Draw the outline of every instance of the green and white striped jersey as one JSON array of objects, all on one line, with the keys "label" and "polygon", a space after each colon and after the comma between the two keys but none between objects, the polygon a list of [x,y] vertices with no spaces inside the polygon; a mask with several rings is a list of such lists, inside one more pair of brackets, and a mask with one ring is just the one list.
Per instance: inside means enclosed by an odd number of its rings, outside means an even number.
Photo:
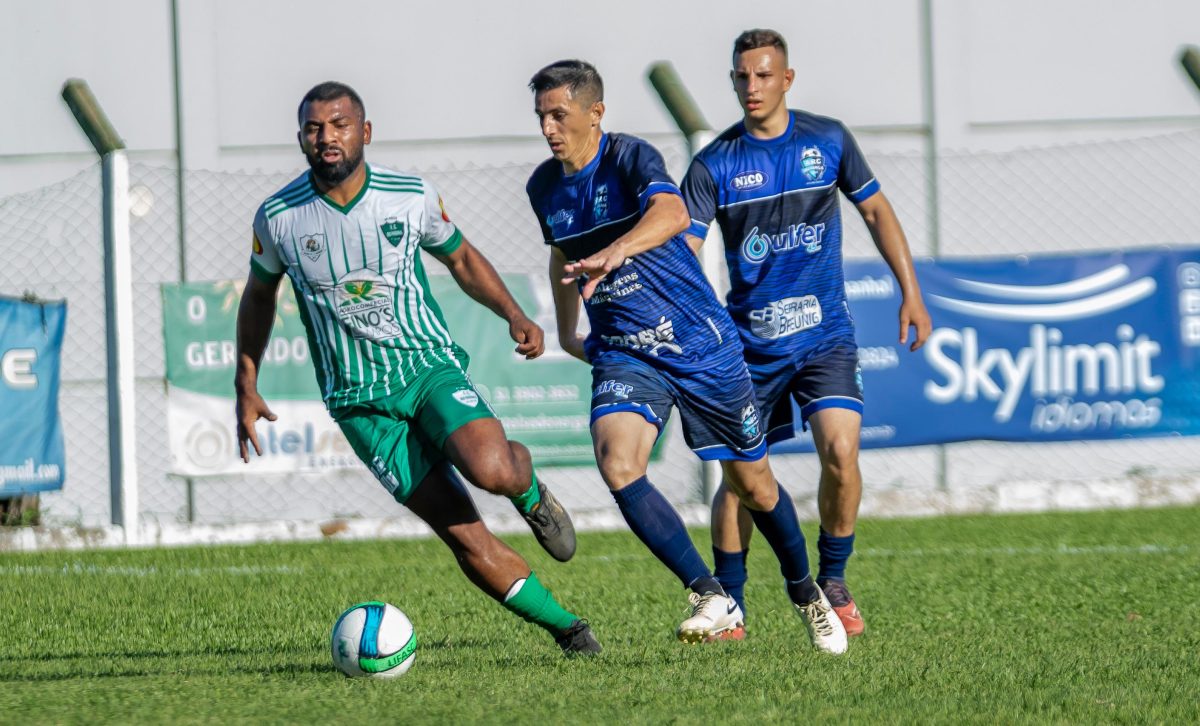
[{"label": "green and white striped jersey", "polygon": [[404,387],[416,371],[447,363],[465,369],[468,357],[451,339],[442,312],[431,294],[418,247],[439,255],[449,255],[461,245],[462,235],[446,214],[439,194],[426,179],[368,164],[366,182],[356,197],[343,207],[320,193],[307,172],[267,199],[255,214],[251,269],[259,278],[272,283],[285,273],[290,277],[307,332],[317,377],[328,409],[353,405],[390,394]]}]

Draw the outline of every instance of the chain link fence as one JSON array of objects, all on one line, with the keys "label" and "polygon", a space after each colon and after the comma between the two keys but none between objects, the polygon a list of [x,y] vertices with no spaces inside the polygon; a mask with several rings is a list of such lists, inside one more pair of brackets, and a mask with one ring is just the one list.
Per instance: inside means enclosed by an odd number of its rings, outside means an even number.
[{"label": "chain link fence", "polygon": [[[939,157],[939,199],[929,199],[928,162],[921,154],[870,154],[872,164],[902,221],[915,256],[931,256],[935,237],[941,256],[1013,255],[1194,244],[1200,241],[1200,130],[1128,141],[1072,145],[995,154],[950,154]],[[134,163],[130,165],[135,309],[138,470],[142,521],[215,523],[402,516],[402,511],[364,469],[282,476],[180,478],[169,474],[160,283],[246,278],[250,222],[259,203],[297,173],[258,174],[194,171],[186,173],[185,243],[180,242],[175,170]],[[102,525],[110,521],[100,172],[98,166],[58,184],[0,200],[0,293],[69,300],[68,327],[63,349],[60,409],[67,451],[65,489],[42,495],[43,520],[52,524]],[[888,511],[889,500],[922,498],[932,510],[982,509],[1025,483],[1054,483],[1058,490],[1104,481],[1123,489],[1200,476],[1200,447],[1190,439],[1142,439],[1064,444],[972,443],[863,452],[864,513]],[[523,192],[533,164],[413,169],[437,184],[455,221],[501,272],[546,275],[547,253]],[[675,504],[703,502],[700,466],[672,424],[662,460],[651,466],[650,477]],[[543,475],[570,509],[581,513],[615,508],[594,466],[544,469]],[[814,516],[818,471],[815,455],[775,456],[775,470],[809,517]],[[871,257],[878,254],[853,208],[844,202],[846,257]],[[681,138],[653,138],[677,177],[686,169],[688,152]],[[511,511],[507,501],[478,492],[475,499],[485,514]],[[387,147],[372,147],[371,161],[407,170],[402,158],[389,158]]]}]

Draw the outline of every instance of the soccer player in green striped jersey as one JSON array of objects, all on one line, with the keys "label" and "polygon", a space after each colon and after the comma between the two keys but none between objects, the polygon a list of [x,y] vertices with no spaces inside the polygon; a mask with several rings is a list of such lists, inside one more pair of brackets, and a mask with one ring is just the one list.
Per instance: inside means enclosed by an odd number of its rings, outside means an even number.
[{"label": "soccer player in green striped jersey", "polygon": [[285,274],[291,281],[307,333],[324,402],[357,454],[394,498],[422,518],[453,551],[467,578],[510,610],[550,632],[567,655],[599,653],[600,647],[586,622],[562,608],[521,557],[487,530],[454,468],[479,489],[509,497],[546,550],[561,562],[572,557],[576,538],[570,517],[534,472],[527,447],[507,439],[502,426],[467,374],[469,355],[452,340],[440,308],[431,295],[419,250],[425,250],[443,264],[467,294],[508,322],[517,352],[533,359],[543,353],[543,331],[523,313],[491,265],[450,221],[438,192],[422,177],[366,164],[363,151],[372,138],[361,97],[347,85],[327,81],[312,88],[300,103],[298,140],[311,169],[263,202],[254,218],[251,266],[237,320],[237,429],[242,458],[248,462],[250,446],[261,456],[255,421],[276,418],[256,389],[259,369],[275,315],[278,285]]}]

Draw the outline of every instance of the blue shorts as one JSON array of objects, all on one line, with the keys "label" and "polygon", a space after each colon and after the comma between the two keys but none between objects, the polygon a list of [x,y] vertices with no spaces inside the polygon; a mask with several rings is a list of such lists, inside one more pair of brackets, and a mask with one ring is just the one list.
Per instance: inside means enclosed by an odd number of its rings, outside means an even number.
[{"label": "blue shorts", "polygon": [[748,356],[748,365],[754,384],[758,402],[766,424],[767,443],[771,444],[795,437],[795,425],[792,401],[800,408],[801,426],[807,430],[809,417],[817,411],[828,408],[844,408],[863,414],[864,404],[861,371],[858,361],[857,347],[853,340],[835,340],[815,349],[798,361],[789,357],[774,359],[759,359],[755,356]]},{"label": "blue shorts", "polygon": [[703,460],[731,460],[756,461],[766,455],[766,443],[752,383],[744,361],[740,356],[698,372],[686,374],[663,370],[627,353],[610,350],[593,361],[591,423],[607,414],[626,411],[638,413],[662,432],[673,406],[678,407],[686,444]]}]

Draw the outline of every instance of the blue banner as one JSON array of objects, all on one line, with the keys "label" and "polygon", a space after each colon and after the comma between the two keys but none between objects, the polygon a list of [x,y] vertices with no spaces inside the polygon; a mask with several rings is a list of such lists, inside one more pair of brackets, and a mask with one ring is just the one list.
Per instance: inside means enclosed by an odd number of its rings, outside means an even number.
[{"label": "blue banner", "polygon": [[[883,261],[846,264],[846,287],[856,325],[865,401],[862,444],[864,448],[909,446],[969,440],[1056,441],[1200,434],[1200,248],[1006,259],[966,259],[916,263],[917,273],[935,329],[924,347],[915,353],[898,343],[899,289]],[[773,451],[813,451],[810,431],[774,447]]]},{"label": "blue banner", "polygon": [[0,297],[0,412],[0,496],[57,489],[62,488],[65,471],[64,448],[58,408],[61,346],[65,329],[66,301],[35,303]]}]

